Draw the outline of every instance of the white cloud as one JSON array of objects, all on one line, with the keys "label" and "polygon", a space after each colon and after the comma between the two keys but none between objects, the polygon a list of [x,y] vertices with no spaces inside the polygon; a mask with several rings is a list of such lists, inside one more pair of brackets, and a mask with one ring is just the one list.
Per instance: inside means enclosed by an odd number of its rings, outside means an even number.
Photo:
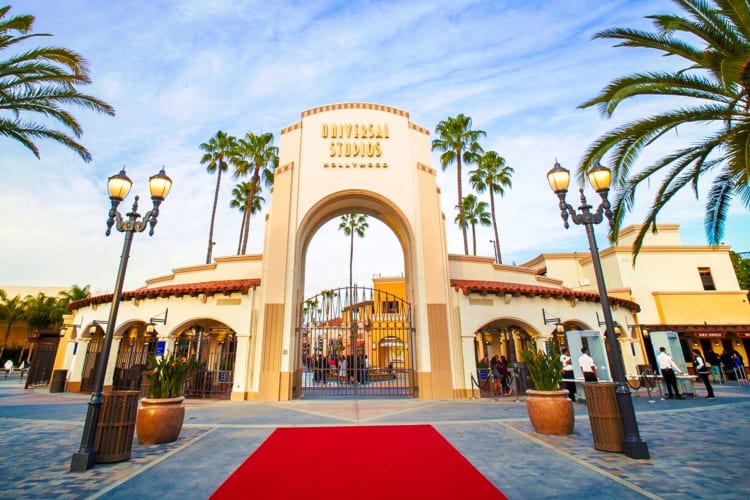
[{"label": "white cloud", "polygon": [[[89,61],[94,84],[85,90],[115,105],[115,119],[76,109],[85,131],[83,141],[95,157],[90,166],[56,144],[40,141],[41,161],[6,138],[0,151],[0,222],[6,242],[0,246],[1,282],[50,285],[91,284],[94,290],[112,289],[123,235],[103,236],[109,203],[105,191],[106,178],[125,166],[142,198],[141,211],[149,210],[146,181],[164,165],[176,185],[163,207],[154,237],[136,235],[125,285],[131,289],[176,267],[204,263],[216,177],[206,173],[198,146],[221,129],[238,136],[248,131],[274,131],[297,121],[303,110],[328,103],[352,100],[383,103],[408,111],[415,122],[432,130],[438,121],[461,112],[473,117],[474,127],[488,131],[484,147],[497,150],[515,170],[513,189],[497,202],[504,261],[520,263],[545,250],[587,250],[583,228],[564,229],[544,176],[556,157],[571,170],[592,140],[617,122],[601,120],[596,111],[575,109],[614,77],[642,68],[657,69],[672,62],[644,51],[611,48],[611,42],[590,39],[596,31],[615,26],[647,26],[646,15],[674,10],[668,0],[547,2],[444,1],[314,2],[237,2],[229,0],[177,0],[139,3],[29,0],[11,11],[36,15],[36,30],[55,34],[48,42],[80,51]],[[311,244],[307,268],[309,288],[343,286],[348,281],[348,244],[335,227],[324,227]],[[355,242],[355,281],[362,284],[374,274],[388,275],[403,272],[403,255],[392,233],[374,220],[366,238]],[[236,254],[241,215],[228,207],[234,181],[229,174],[223,177],[216,220],[214,256]],[[703,206],[685,194],[661,217],[661,222],[682,222],[686,241],[701,243]],[[456,191],[454,170],[441,172],[436,152],[433,156],[447,221],[453,221]],[[750,251],[746,231],[747,213],[734,209],[727,230],[727,242]],[[250,251],[262,251],[263,217],[256,215],[251,225]],[[449,252],[463,252],[460,233],[453,224],[447,224]],[[478,228],[478,247],[481,254],[491,255],[491,229]],[[618,121],[650,111],[649,102],[618,111]],[[644,212],[641,207],[628,220],[635,223]]]}]

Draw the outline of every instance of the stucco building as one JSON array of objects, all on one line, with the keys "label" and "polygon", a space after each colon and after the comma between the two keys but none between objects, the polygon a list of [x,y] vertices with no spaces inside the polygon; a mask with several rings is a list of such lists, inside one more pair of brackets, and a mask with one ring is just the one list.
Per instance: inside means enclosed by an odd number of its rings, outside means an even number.
[{"label": "stucco building", "polygon": [[[601,307],[588,253],[546,254],[520,266],[498,265],[490,258],[448,255],[445,237],[445,223],[427,129],[411,121],[406,111],[376,104],[346,103],[319,107],[303,112],[299,121],[281,130],[280,157],[266,221],[263,255],[217,257],[213,263],[177,269],[147,281],[145,287],[123,293],[104,385],[127,389],[137,384],[148,354],[172,352],[201,360],[202,370],[189,383],[188,396],[274,401],[302,397],[326,385],[315,362],[319,353],[325,359],[349,357],[349,364],[365,363],[373,377],[370,387],[396,387],[395,395],[437,400],[469,397],[478,359],[500,353],[515,362],[523,349],[543,348],[546,342],[565,343],[565,335],[556,335],[556,322],[568,330],[600,331]],[[665,226],[658,236],[648,240],[634,268],[629,243],[632,233],[626,229],[620,244],[601,252],[626,371],[632,373],[650,357],[637,325],[639,321],[654,327],[696,322],[701,280],[687,275],[708,266],[718,292],[704,296],[726,311],[704,318],[710,324],[722,317],[749,325],[750,312],[731,270],[727,248],[685,247],[679,243],[676,226]],[[404,252],[404,277],[375,279],[372,287],[323,291],[314,297],[303,297],[306,253],[314,233],[326,222],[345,213],[361,213],[382,220],[395,234]],[[65,334],[55,365],[67,370],[67,391],[90,390],[95,368],[102,358],[103,334],[112,296],[106,294],[73,303]],[[668,269],[682,276],[676,281],[662,271]],[[356,393],[367,397],[367,388],[354,385]],[[678,312],[683,304],[692,311]]]}]

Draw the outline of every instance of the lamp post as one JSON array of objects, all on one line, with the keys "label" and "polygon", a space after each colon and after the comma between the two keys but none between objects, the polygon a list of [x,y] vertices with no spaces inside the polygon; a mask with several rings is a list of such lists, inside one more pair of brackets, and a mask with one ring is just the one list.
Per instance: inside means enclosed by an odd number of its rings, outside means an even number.
[{"label": "lamp post", "polygon": [[111,202],[105,235],[109,236],[113,226],[120,232],[125,233],[123,248],[113,293],[113,297],[108,319],[103,350],[95,371],[94,390],[90,399],[79,451],[73,455],[70,468],[71,472],[85,471],[93,467],[96,461],[95,442],[103,398],[103,387],[122,291],[133,236],[135,232],[142,232],[150,225],[149,236],[153,235],[159,212],[159,207],[166,197],[173,183],[162,168],[160,172],[149,179],[149,186],[153,207],[141,220],[138,210],[138,197],[136,195],[131,211],[126,214],[127,219],[123,219],[117,208],[127,195],[133,182],[127,177],[124,168],[118,174],[108,178],[108,188]]},{"label": "lamp post", "polygon": [[611,227],[613,222],[613,215],[607,198],[611,180],[611,173],[609,169],[601,166],[598,161],[587,174],[588,180],[601,198],[599,206],[592,213],[592,206],[587,203],[583,189],[580,189],[580,198],[581,204],[577,212],[565,199],[570,179],[570,172],[556,161],[553,167],[546,175],[550,186],[559,199],[559,206],[565,229],[569,228],[569,218],[577,225],[583,225],[586,230],[595,274],[606,327],[605,338],[611,354],[610,366],[616,386],[616,395],[624,431],[623,450],[627,457],[638,459],[649,459],[647,443],[641,440],[630,391],[624,372],[622,356],[616,337],[616,333],[593,226],[602,222],[605,215]]}]

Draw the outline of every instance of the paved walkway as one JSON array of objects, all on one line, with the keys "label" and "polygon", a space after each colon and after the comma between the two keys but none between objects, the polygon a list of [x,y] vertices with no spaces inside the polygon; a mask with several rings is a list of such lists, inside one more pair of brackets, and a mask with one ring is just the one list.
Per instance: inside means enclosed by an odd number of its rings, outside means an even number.
[{"label": "paved walkway", "polygon": [[[649,402],[645,392],[633,397],[642,439],[648,442],[651,460],[631,460],[622,454],[595,451],[585,404],[576,404],[575,434],[561,437],[537,435],[529,424],[524,403],[507,398],[500,400],[427,401],[411,400],[312,400],[271,403],[188,400],[185,425],[178,441],[166,445],[142,446],[135,441],[131,460],[115,464],[100,464],[86,473],[68,473],[72,454],[79,449],[88,396],[80,394],[49,394],[46,389],[24,390],[19,383],[0,382],[0,498],[52,499],[109,498],[129,499],[162,497],[188,499],[206,499],[276,427],[346,425],[431,424],[510,499],[567,498],[606,499],[655,498],[682,499],[747,499],[750,485],[746,455],[750,447],[750,385],[716,385],[717,400],[704,400],[702,390],[696,399]],[[295,467],[312,463],[312,457],[290,457],[290,481]]]}]

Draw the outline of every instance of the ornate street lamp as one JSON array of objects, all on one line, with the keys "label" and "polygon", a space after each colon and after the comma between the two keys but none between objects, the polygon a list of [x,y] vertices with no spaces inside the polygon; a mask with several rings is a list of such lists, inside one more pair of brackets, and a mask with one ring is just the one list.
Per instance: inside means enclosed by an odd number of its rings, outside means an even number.
[{"label": "ornate street lamp", "polygon": [[93,467],[96,461],[95,441],[103,399],[103,385],[115,327],[130,250],[134,233],[143,231],[150,225],[149,236],[153,235],[159,212],[159,207],[166,197],[173,183],[162,168],[160,172],[149,179],[149,186],[153,207],[141,220],[138,210],[138,196],[136,196],[131,211],[126,214],[127,219],[123,219],[117,208],[127,195],[132,185],[123,168],[119,173],[108,179],[108,188],[111,202],[105,235],[109,236],[113,225],[119,231],[125,233],[124,243],[114,289],[105,336],[105,342],[95,374],[93,392],[90,399],[80,447],[79,451],[73,455],[70,468],[71,472],[85,471]]},{"label": "ornate street lamp", "polygon": [[577,225],[583,225],[586,230],[606,327],[605,337],[611,354],[610,366],[616,386],[616,395],[624,430],[623,450],[627,457],[638,459],[649,459],[647,443],[641,440],[630,391],[624,372],[622,356],[618,343],[598,249],[593,228],[595,224],[601,223],[605,215],[611,227],[613,223],[613,215],[607,198],[611,180],[611,173],[609,169],[601,166],[598,161],[587,174],[589,181],[601,198],[601,202],[594,212],[587,202],[582,187],[580,191],[581,204],[577,212],[565,199],[570,179],[570,172],[556,161],[553,167],[546,175],[550,186],[559,199],[559,206],[565,229],[569,228],[569,218]]}]

